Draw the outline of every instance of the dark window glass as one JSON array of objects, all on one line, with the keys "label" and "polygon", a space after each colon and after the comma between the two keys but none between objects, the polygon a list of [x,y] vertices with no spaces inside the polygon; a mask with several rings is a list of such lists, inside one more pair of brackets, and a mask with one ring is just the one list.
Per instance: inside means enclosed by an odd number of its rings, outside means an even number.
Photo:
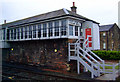
[{"label": "dark window glass", "polygon": [[9,40],[9,35],[10,31],[11,30],[7,29],[7,40]]},{"label": "dark window glass", "polygon": [[14,39],[16,39],[16,29],[14,29]]},{"label": "dark window glass", "polygon": [[5,40],[5,28],[3,31],[3,40]]},{"label": "dark window glass", "polygon": [[48,35],[49,37],[53,35],[53,29],[52,22],[49,22],[48,25],[48,33],[49,31]]},{"label": "dark window glass", "polygon": [[38,38],[42,37],[41,36],[41,24],[39,24],[38,27]]},{"label": "dark window glass", "polygon": [[21,38],[20,37],[20,29],[18,27],[17,32],[17,39]]},{"label": "dark window glass", "polygon": [[75,26],[75,36],[78,36],[78,26]]},{"label": "dark window glass", "polygon": [[36,25],[33,25],[33,38],[36,38]]},{"label": "dark window glass", "polygon": [[13,29],[11,29],[11,40],[13,40]]},{"label": "dark window glass", "polygon": [[21,39],[23,39],[23,28],[21,28]]},{"label": "dark window glass", "polygon": [[79,32],[80,30],[80,36],[82,36],[83,32],[83,28],[82,30],[81,26]]},{"label": "dark window glass", "polygon": [[66,20],[62,20],[61,23],[61,35],[66,35]]},{"label": "dark window glass", "polygon": [[69,27],[69,35],[73,35],[73,26],[71,24]]},{"label": "dark window glass", "polygon": [[55,36],[59,36],[59,21],[55,21],[55,31],[54,29],[55,33]]},{"label": "dark window glass", "polygon": [[45,24],[43,24],[43,37],[47,37],[47,25]]},{"label": "dark window glass", "polygon": [[29,38],[32,38],[32,26],[30,24],[29,29]]},{"label": "dark window glass", "polygon": [[25,40],[27,37],[27,25],[25,28]]}]

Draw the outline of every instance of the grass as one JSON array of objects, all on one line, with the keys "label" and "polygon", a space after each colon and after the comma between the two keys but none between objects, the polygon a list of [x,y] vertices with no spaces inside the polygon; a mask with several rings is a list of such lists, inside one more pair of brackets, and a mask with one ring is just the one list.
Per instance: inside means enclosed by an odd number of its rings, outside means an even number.
[{"label": "grass", "polygon": [[[105,69],[113,69],[113,67],[111,66],[105,66]],[[119,66],[116,66],[115,69],[119,69]],[[114,64],[107,63],[105,64],[112,65]],[[100,67],[101,69],[103,68],[101,67]]]}]

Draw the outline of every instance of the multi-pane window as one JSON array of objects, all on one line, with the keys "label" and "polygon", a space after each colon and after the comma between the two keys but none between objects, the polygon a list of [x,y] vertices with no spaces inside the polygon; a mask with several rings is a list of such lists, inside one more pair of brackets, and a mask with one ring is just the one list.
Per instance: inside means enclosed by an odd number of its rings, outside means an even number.
[{"label": "multi-pane window", "polygon": [[48,35],[49,37],[53,35],[53,29],[52,22],[49,22],[48,25],[48,33],[49,31]]},{"label": "multi-pane window", "polygon": [[20,29],[18,27],[17,32],[17,39],[21,38],[20,37]]},{"label": "multi-pane window", "polygon": [[33,38],[36,38],[36,25],[33,25]]},{"label": "multi-pane window", "polygon": [[38,38],[42,37],[41,36],[41,24],[39,24],[38,27]]},{"label": "multi-pane window", "polygon": [[5,40],[5,29],[3,29],[3,40]]},{"label": "multi-pane window", "polygon": [[103,37],[107,36],[106,35],[105,31],[103,34]]},{"label": "multi-pane window", "polygon": [[106,43],[103,43],[103,49],[106,49]]},{"label": "multi-pane window", "polygon": [[27,25],[25,28],[25,40],[27,37]]},{"label": "multi-pane window", "polygon": [[43,37],[47,37],[47,26],[45,22],[43,25]]},{"label": "multi-pane window", "polygon": [[78,26],[75,26],[75,36],[78,36]]},{"label": "multi-pane window", "polygon": [[55,32],[55,36],[59,36],[59,21],[55,21],[55,26],[54,30]]},{"label": "multi-pane window", "polygon": [[13,40],[13,29],[11,29],[11,40]]},{"label": "multi-pane window", "polygon": [[32,38],[32,27],[33,26],[29,25],[29,38]]},{"label": "multi-pane window", "polygon": [[9,40],[9,31],[11,30],[7,29],[7,40]]},{"label": "multi-pane window", "polygon": [[61,35],[66,35],[66,20],[62,20],[61,23]]},{"label": "multi-pane window", "polygon": [[23,39],[23,28],[21,28],[21,39]]},{"label": "multi-pane window", "polygon": [[16,29],[14,29],[14,39],[16,39]]},{"label": "multi-pane window", "polygon": [[69,35],[73,35],[73,26],[71,25],[69,25]]}]

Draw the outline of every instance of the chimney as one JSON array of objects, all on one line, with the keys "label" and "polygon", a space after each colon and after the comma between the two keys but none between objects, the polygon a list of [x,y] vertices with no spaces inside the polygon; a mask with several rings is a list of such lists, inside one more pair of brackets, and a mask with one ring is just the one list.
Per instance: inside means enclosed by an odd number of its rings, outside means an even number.
[{"label": "chimney", "polygon": [[73,2],[73,6],[71,7],[71,11],[75,13],[78,12],[76,11],[77,7],[75,7],[75,2]]},{"label": "chimney", "polygon": [[4,20],[4,24],[6,24],[6,20]]}]

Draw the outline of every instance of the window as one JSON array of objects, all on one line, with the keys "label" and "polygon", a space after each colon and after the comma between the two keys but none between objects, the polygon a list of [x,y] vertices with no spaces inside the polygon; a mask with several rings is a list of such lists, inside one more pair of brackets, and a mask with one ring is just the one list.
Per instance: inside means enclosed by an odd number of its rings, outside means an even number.
[{"label": "window", "polygon": [[14,39],[16,39],[16,29],[14,29]]},{"label": "window", "polygon": [[66,20],[62,20],[61,23],[61,35],[66,35]]},{"label": "window", "polygon": [[73,35],[73,26],[71,24],[69,27],[69,35]]},{"label": "window", "polygon": [[112,42],[112,49],[114,49],[114,42]]},{"label": "window", "polygon": [[3,29],[3,40],[5,40],[5,29]]},{"label": "window", "polygon": [[78,36],[78,26],[75,26],[75,36]]},{"label": "window", "polygon": [[103,49],[106,49],[106,43],[103,43]]},{"label": "window", "polygon": [[107,36],[106,35],[105,31],[103,34],[103,37]]},{"label": "window", "polygon": [[48,25],[48,33],[49,31],[48,35],[49,37],[53,35],[53,31],[52,22],[49,22]]},{"label": "window", "polygon": [[33,38],[36,38],[36,25],[33,25]]},{"label": "window", "polygon": [[27,37],[27,25],[25,28],[25,40]]},{"label": "window", "polygon": [[18,27],[17,32],[17,39],[21,38],[20,37],[20,29]]},{"label": "window", "polygon": [[9,40],[9,34],[10,32],[9,31],[11,30],[7,29],[7,40]]},{"label": "window", "polygon": [[13,29],[11,29],[11,40],[13,40]]},{"label": "window", "polygon": [[59,36],[59,21],[55,21],[55,31],[54,29],[55,33],[55,36]]},{"label": "window", "polygon": [[41,36],[41,24],[39,24],[38,27],[38,38],[42,37]]},{"label": "window", "polygon": [[43,24],[43,37],[47,37],[47,25],[46,24],[47,23]]},{"label": "window", "polygon": [[32,27],[33,26],[29,25],[29,38],[32,38]]},{"label": "window", "polygon": [[23,39],[23,28],[21,28],[21,39]]}]

